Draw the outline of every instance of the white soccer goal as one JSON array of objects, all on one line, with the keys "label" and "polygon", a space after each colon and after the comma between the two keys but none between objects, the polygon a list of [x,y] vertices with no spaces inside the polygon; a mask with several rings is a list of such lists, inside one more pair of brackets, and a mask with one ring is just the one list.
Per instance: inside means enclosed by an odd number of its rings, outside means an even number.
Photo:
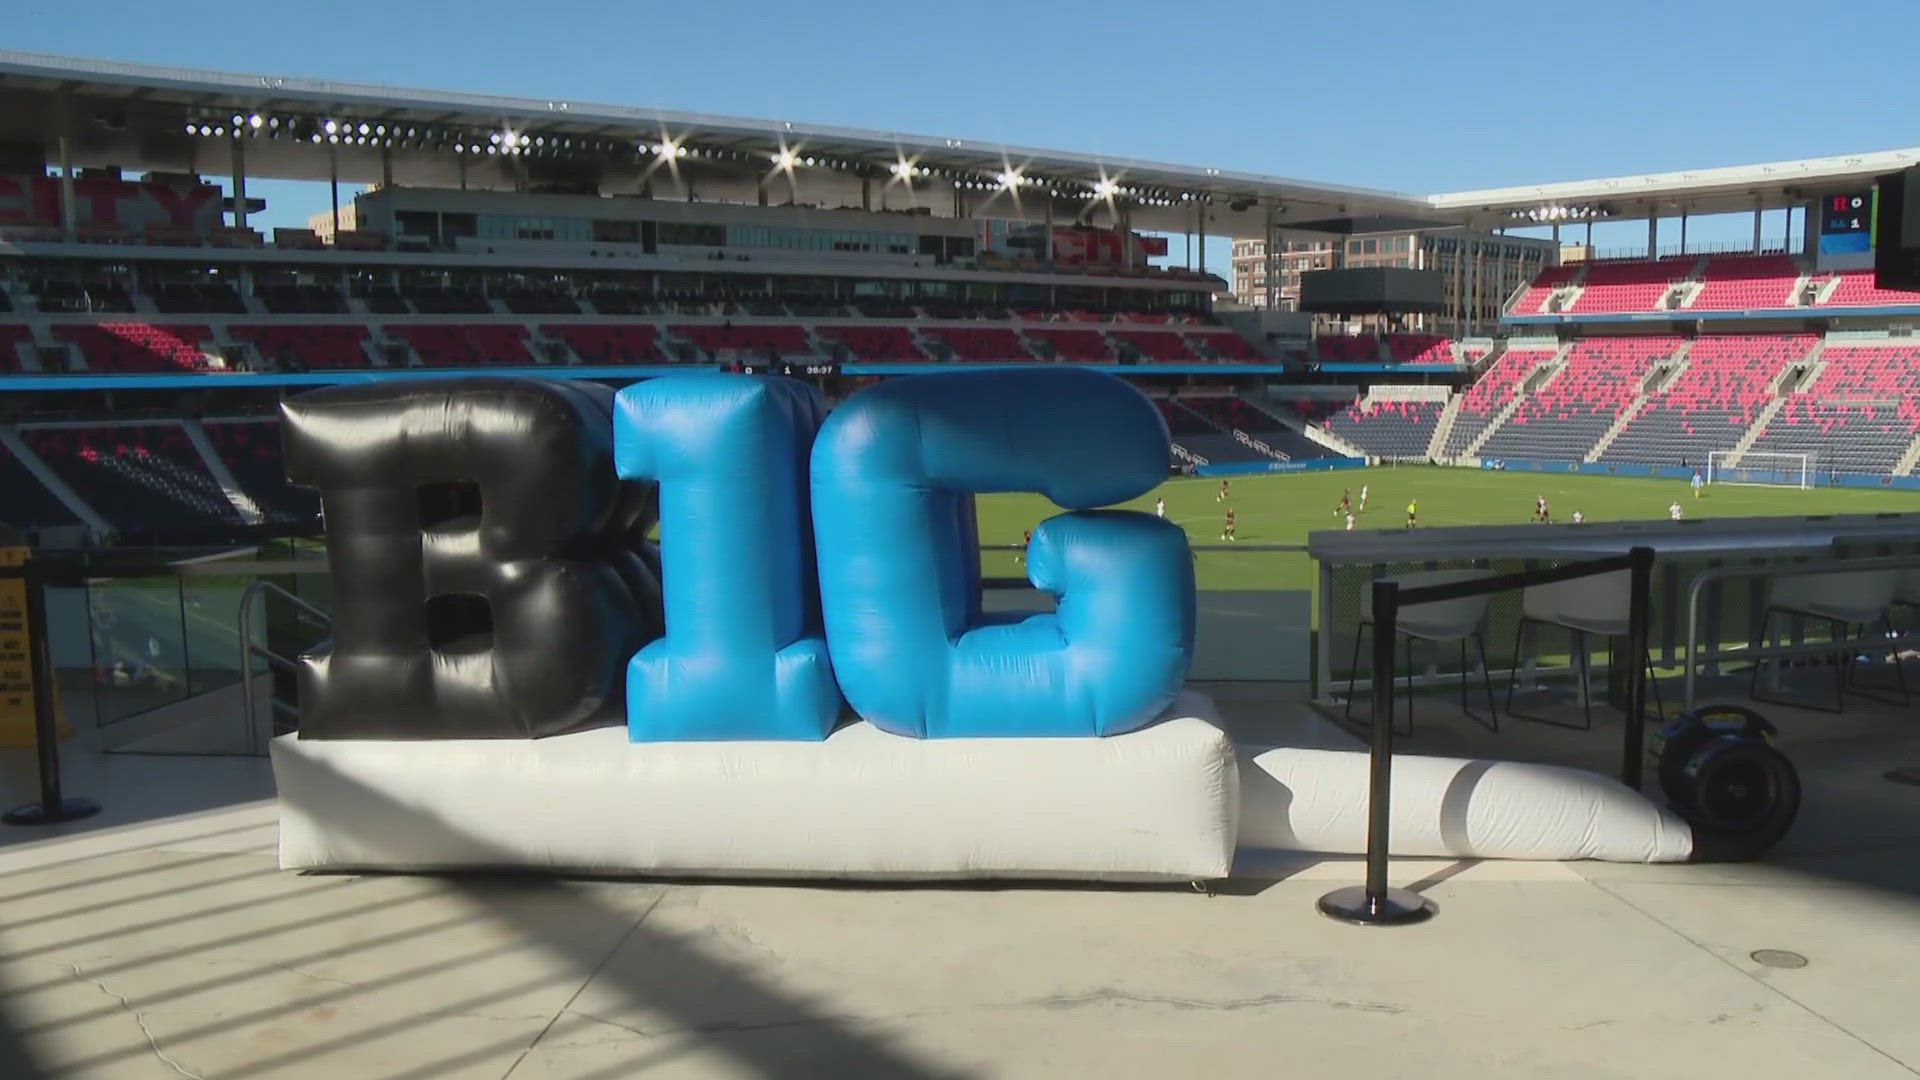
[{"label": "white soccer goal", "polygon": [[1727,463],[1734,455],[1729,451],[1714,451],[1709,454],[1706,482],[1713,484],[1796,487],[1804,489],[1812,487],[1815,474],[1815,455],[1807,453],[1765,452],[1748,451],[1741,455],[1731,468]]}]

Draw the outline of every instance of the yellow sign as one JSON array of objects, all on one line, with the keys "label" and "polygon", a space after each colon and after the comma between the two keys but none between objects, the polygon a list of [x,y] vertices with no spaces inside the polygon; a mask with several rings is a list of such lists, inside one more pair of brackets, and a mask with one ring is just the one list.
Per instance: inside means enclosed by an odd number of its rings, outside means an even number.
[{"label": "yellow sign", "polygon": [[[32,746],[35,742],[33,692],[34,682],[31,642],[28,630],[27,594],[26,581],[16,578],[0,579],[0,746]],[[0,547],[0,566],[10,567],[22,565],[29,557],[30,549],[23,547]],[[71,734],[70,724],[56,714],[61,738]]]}]

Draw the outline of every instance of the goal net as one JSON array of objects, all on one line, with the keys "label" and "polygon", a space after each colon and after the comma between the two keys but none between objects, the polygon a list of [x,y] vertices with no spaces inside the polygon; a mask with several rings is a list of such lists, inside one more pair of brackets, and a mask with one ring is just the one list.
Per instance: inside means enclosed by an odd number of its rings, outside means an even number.
[{"label": "goal net", "polygon": [[1711,484],[1770,486],[1809,488],[1813,485],[1815,472],[1814,455],[1806,453],[1766,452],[1747,451],[1736,459],[1730,451],[1713,451],[1709,457],[1706,481]]}]

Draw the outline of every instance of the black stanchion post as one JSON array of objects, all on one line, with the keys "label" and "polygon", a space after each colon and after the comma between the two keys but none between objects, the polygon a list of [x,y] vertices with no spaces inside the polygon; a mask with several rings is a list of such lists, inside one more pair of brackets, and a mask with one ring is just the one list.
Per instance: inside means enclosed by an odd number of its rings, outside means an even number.
[{"label": "black stanchion post", "polygon": [[1645,717],[1647,669],[1649,662],[1650,589],[1655,552],[1650,547],[1636,546],[1630,550],[1630,599],[1628,637],[1628,662],[1630,671],[1621,778],[1626,786],[1639,791],[1642,783],[1645,748]]},{"label": "black stanchion post", "polygon": [[89,817],[102,809],[96,801],[62,796],[54,696],[54,670],[48,638],[44,579],[36,559],[29,558],[22,567],[30,664],[33,676],[33,702],[40,791],[40,801],[15,808],[0,817],[0,821],[14,825],[52,824]]},{"label": "black stanchion post", "polygon": [[1368,840],[1366,879],[1364,886],[1348,886],[1327,893],[1318,901],[1319,910],[1329,917],[1362,925],[1396,925],[1424,921],[1434,913],[1433,905],[1418,893],[1389,886],[1388,876],[1393,728],[1392,720],[1395,644],[1397,635],[1398,583],[1383,580],[1373,585],[1372,621],[1374,638],[1373,661],[1373,735],[1370,760]]}]

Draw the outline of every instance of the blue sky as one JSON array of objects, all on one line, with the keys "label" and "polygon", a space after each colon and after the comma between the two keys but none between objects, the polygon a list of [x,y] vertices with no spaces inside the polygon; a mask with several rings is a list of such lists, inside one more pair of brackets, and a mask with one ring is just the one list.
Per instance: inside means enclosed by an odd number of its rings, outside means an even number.
[{"label": "blue sky", "polygon": [[1346,0],[1342,3],[971,0],[965,3],[743,0],[588,2],[584,0],[406,0],[400,3],[9,0],[6,48],[196,67],[683,109],[880,128],[1214,166],[1420,193],[1822,155],[1920,144],[1910,53],[1920,38],[1920,0],[1851,0],[1835,6],[1764,0],[1595,0],[1582,5],[1510,0]]}]

